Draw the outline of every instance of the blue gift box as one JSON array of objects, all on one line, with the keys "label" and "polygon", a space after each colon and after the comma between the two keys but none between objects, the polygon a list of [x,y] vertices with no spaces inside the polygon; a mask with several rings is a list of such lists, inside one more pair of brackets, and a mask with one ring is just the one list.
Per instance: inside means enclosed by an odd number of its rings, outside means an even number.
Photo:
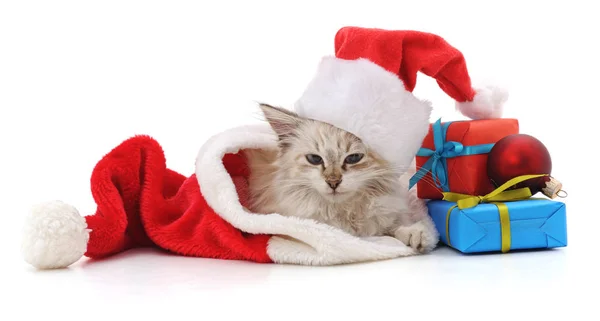
[{"label": "blue gift box", "polygon": [[[491,252],[501,251],[503,242],[501,220],[498,207],[491,203],[483,203],[473,207],[460,209],[454,205],[458,203],[442,200],[432,200],[427,203],[430,215],[434,221],[442,242],[464,253]],[[505,234],[505,238],[509,238],[509,250],[566,247],[567,241],[566,205],[562,202],[545,199],[529,199],[525,200],[504,202],[508,210],[509,220],[504,222],[505,226],[505,233],[509,231],[510,235]],[[448,218],[448,211],[452,208]]]}]

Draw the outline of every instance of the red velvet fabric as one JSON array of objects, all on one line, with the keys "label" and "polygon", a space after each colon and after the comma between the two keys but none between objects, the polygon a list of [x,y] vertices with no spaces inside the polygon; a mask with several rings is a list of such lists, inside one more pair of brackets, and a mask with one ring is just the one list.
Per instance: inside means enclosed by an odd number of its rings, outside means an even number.
[{"label": "red velvet fabric", "polygon": [[[93,215],[85,217],[91,231],[86,256],[93,258],[105,257],[136,247],[157,247],[180,255],[211,258],[245,260],[267,263],[272,262],[266,252],[269,235],[251,235],[238,230],[212,210],[201,194],[195,174],[188,177],[166,168],[166,159],[161,147],[152,137],[136,136],[125,141],[111,151],[98,162],[93,171],[91,179],[91,189],[98,208]],[[224,165],[236,184],[241,203],[245,203],[247,196],[247,181],[248,171],[242,154],[227,154],[223,160]]]},{"label": "red velvet fabric", "polygon": [[475,92],[472,86],[463,54],[438,35],[424,32],[408,30],[388,30],[373,28],[350,27],[342,27],[335,35],[335,54],[337,58],[352,60],[360,58],[367,59],[400,77],[404,83],[406,90],[412,92],[416,85],[417,73],[421,72],[435,79],[442,90],[456,101],[461,102],[473,100]]}]

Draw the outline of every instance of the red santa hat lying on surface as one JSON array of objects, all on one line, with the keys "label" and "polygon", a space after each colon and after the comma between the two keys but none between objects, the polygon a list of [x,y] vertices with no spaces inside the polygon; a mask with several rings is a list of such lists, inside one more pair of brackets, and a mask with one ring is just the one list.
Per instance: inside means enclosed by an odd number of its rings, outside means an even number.
[{"label": "red santa hat lying on surface", "polygon": [[[249,172],[244,155],[244,149],[277,149],[276,138],[270,127],[266,125],[234,128],[214,136],[202,146],[197,156],[195,173],[188,177],[166,168],[166,160],[160,145],[148,136],[137,136],[126,140],[103,157],[92,171],[91,189],[97,208],[94,214],[82,217],[72,205],[57,201],[37,205],[29,214],[25,225],[22,250],[26,262],[40,269],[67,267],[85,256],[92,258],[103,258],[132,248],[152,246],[180,255],[224,259],[246,260],[265,263],[286,263],[312,265],[327,265],[386,259],[416,254],[411,248],[390,237],[358,238],[333,227],[310,220],[273,214],[256,214],[245,210]],[[403,166],[410,164],[428,130],[431,107],[429,103],[418,99],[412,94],[419,71],[436,79],[442,90],[457,101],[457,107],[465,115],[473,119],[499,117],[506,93],[488,88],[472,89],[464,58],[461,53],[437,35],[413,31],[394,31],[348,27],[340,29],[335,38],[335,56],[322,59],[314,78],[294,108],[302,116],[330,123],[357,135],[389,161]]]}]

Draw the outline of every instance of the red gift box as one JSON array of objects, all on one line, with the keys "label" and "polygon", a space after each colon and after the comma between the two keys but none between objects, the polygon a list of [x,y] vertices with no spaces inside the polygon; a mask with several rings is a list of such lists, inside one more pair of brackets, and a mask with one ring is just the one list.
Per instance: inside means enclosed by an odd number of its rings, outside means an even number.
[{"label": "red gift box", "polygon": [[422,199],[442,199],[442,192],[452,192],[473,195],[486,195],[495,189],[487,174],[487,154],[495,143],[506,136],[519,133],[519,125],[518,120],[501,118],[466,121],[456,121],[443,123],[439,120],[435,123],[430,125],[429,132],[423,142],[422,147],[416,157],[417,174],[411,179],[411,187],[416,184],[418,197]]}]

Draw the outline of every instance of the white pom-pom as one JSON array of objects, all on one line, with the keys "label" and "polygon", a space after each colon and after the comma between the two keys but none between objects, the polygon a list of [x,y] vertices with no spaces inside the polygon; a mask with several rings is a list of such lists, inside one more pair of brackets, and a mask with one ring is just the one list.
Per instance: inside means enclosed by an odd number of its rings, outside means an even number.
[{"label": "white pom-pom", "polygon": [[73,206],[59,201],[53,201],[34,206],[25,220],[21,250],[25,261],[38,269],[49,269],[64,268],[78,261],[85,253],[89,237],[89,230],[85,220]]},{"label": "white pom-pom", "polygon": [[507,91],[499,87],[487,86],[488,87],[475,88],[476,93],[474,97],[473,101],[459,102],[456,103],[456,107],[463,115],[472,119],[483,119],[498,118],[502,117],[503,107],[508,98],[509,95]]}]

